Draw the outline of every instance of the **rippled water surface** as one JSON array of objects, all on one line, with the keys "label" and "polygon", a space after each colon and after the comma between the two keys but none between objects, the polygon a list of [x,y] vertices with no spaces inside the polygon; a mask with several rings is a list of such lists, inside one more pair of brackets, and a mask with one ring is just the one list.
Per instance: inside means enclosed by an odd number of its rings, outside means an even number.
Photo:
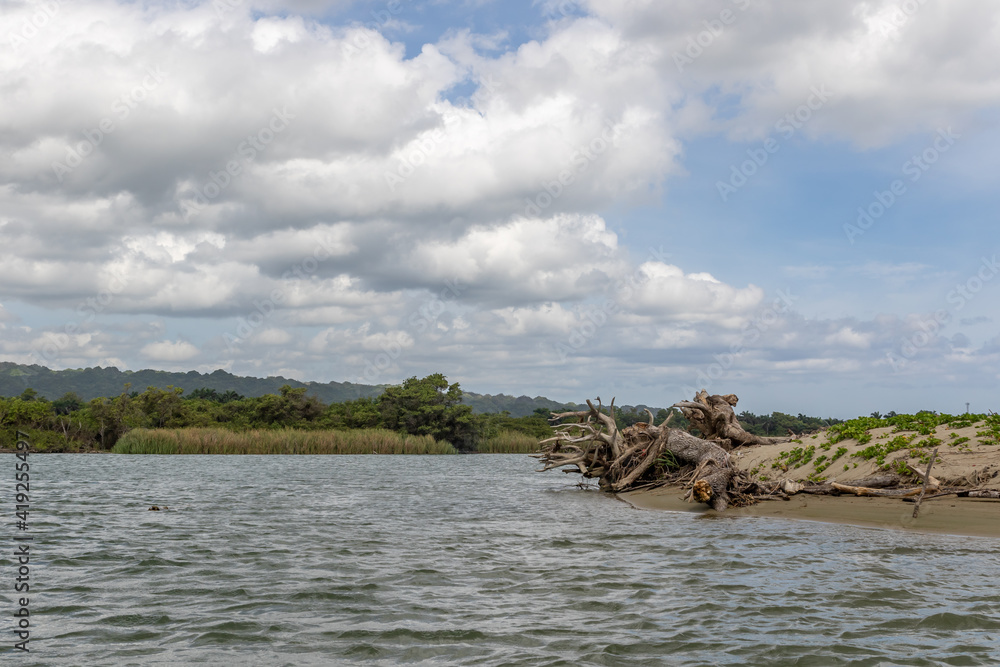
[{"label": "rippled water surface", "polygon": [[[609,496],[576,488],[562,473],[534,474],[534,460],[524,456],[372,456],[198,457],[32,455],[32,653],[11,657],[11,612],[3,613],[3,664],[100,665],[234,664],[249,665],[427,664],[432,665],[1000,665],[1000,540],[917,534],[788,520],[639,511]],[[0,603],[13,610],[11,560],[4,546]],[[167,512],[146,511],[153,503],[170,506]],[[5,513],[14,502],[5,489]]]}]

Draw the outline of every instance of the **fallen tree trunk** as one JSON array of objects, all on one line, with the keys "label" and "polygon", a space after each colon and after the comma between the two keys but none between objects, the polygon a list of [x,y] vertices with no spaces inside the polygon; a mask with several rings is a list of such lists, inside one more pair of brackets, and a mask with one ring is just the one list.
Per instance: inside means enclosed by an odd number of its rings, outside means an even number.
[{"label": "fallen tree trunk", "polygon": [[682,430],[667,427],[670,418],[657,427],[650,412],[650,423],[638,423],[619,432],[613,416],[614,401],[607,415],[599,403],[596,407],[588,400],[589,410],[554,414],[554,420],[571,419],[576,421],[558,426],[557,435],[540,443],[540,454],[534,455],[544,463],[542,471],[562,467],[588,478],[597,478],[602,489],[612,492],[623,492],[639,486],[648,486],[651,481],[666,480],[672,475],[679,478],[684,467],[693,468],[690,497],[722,512],[730,503],[729,487],[735,473],[727,452],[719,444],[696,437]]},{"label": "fallen tree trunk", "polygon": [[669,434],[667,447],[678,460],[697,465],[696,473],[692,482],[692,497],[696,500],[710,505],[717,511],[723,511],[729,505],[729,485],[735,473],[730,461],[728,453],[718,444],[698,438],[684,431],[677,429],[668,429]]},{"label": "fallen tree trunk", "polygon": [[738,403],[738,398],[735,394],[721,395],[708,395],[706,390],[701,390],[692,401],[682,401],[674,404],[690,422],[692,426],[698,429],[704,439],[718,441],[726,444],[728,448],[756,444],[763,445],[787,442],[795,437],[793,433],[788,437],[763,437],[746,432],[739,423],[733,408]]},{"label": "fallen tree trunk", "polygon": [[[900,497],[899,498],[919,495],[922,491],[924,487],[917,487],[902,489],[879,489],[867,487],[847,485],[834,482],[830,485],[835,489],[843,493],[852,493],[858,496]],[[929,487],[931,490],[936,491],[938,487]]]},{"label": "fallen tree trunk", "polygon": [[980,498],[1000,499],[1000,491],[994,490],[976,490],[960,491],[955,494],[959,497]]}]

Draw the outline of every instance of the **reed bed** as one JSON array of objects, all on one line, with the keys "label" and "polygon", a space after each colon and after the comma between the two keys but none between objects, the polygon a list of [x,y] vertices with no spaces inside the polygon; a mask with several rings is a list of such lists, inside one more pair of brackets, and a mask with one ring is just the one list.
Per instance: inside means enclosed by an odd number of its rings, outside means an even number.
[{"label": "reed bed", "polygon": [[480,443],[477,447],[477,451],[481,453],[533,453],[539,450],[539,438],[516,431],[508,430],[501,430],[499,434]]},{"label": "reed bed", "polygon": [[236,432],[218,428],[184,428],[180,429],[137,429],[127,432],[113,447],[112,452],[123,454],[245,454],[258,455],[283,454],[453,454],[458,453],[450,443],[435,440],[432,436],[413,436],[382,429],[308,431],[304,430],[255,430]]}]

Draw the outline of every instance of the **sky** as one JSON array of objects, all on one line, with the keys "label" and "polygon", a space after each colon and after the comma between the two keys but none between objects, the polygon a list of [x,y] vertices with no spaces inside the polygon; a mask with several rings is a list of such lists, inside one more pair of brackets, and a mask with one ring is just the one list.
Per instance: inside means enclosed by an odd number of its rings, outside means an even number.
[{"label": "sky", "polygon": [[990,0],[507,0],[233,0],[157,2],[0,1],[0,360],[63,367],[155,368],[385,385],[440,372],[470,392],[538,395],[576,403],[593,396],[664,407],[702,390],[740,396],[739,410],[840,417],[929,409],[952,412],[1000,410],[1000,275],[997,213],[1000,202],[1000,4]]}]

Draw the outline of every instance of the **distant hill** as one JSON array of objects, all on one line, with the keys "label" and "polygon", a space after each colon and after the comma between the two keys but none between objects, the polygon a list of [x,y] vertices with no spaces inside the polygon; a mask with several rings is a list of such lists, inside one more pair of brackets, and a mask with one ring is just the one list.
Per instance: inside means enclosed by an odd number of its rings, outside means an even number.
[{"label": "distant hill", "polygon": [[496,413],[507,411],[514,417],[530,416],[537,408],[545,408],[555,412],[586,409],[586,405],[564,404],[542,397],[531,398],[524,395],[517,397],[501,394],[496,395],[484,394],[477,394],[463,390],[463,402],[472,407],[475,413]]},{"label": "distant hill", "polygon": [[251,397],[278,393],[283,385],[308,388],[307,393],[315,396],[326,403],[336,402],[377,395],[382,392],[382,387],[333,382],[325,384],[311,382],[305,383],[278,376],[263,378],[242,377],[220,370],[206,375],[192,370],[186,373],[149,370],[121,371],[114,367],[102,368],[71,369],[56,371],[37,365],[22,365],[0,361],[0,396],[16,396],[29,387],[50,400],[58,398],[68,392],[76,392],[83,400],[119,395],[126,383],[131,383],[131,390],[142,391],[151,386],[163,389],[170,385],[184,389],[186,393],[202,387],[223,392],[229,390]]},{"label": "distant hill", "polygon": [[[315,396],[324,403],[337,403],[364,397],[373,397],[382,393],[384,386],[334,382],[325,383],[303,382],[279,376],[264,378],[237,376],[220,369],[208,374],[191,371],[185,373],[151,370],[121,371],[114,367],[104,368],[100,367],[55,371],[43,366],[0,362],[0,396],[19,396],[26,388],[32,388],[42,397],[53,400],[73,391],[85,400],[119,395],[126,383],[131,383],[131,390],[140,392],[151,386],[164,390],[169,385],[182,388],[187,393],[200,388],[214,389],[220,393],[232,390],[249,398],[278,393],[283,385],[307,388],[307,395]],[[538,408],[546,408],[554,411],[583,409],[574,404],[563,404],[541,397],[477,394],[465,391],[463,400],[477,413],[508,411],[514,417],[531,415]]]}]

